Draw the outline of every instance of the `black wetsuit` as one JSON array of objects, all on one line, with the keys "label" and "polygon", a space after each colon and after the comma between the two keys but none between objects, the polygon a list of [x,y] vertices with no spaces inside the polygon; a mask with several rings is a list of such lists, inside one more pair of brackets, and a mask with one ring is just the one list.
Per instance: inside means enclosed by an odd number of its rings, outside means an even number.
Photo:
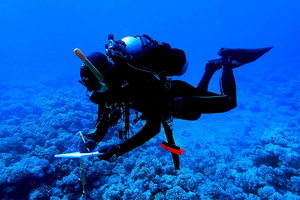
[{"label": "black wetsuit", "polygon": [[164,67],[166,69],[176,70],[184,65],[186,60],[185,54],[182,50],[176,49],[172,49],[168,44],[159,45],[146,51],[142,52],[138,58],[131,61],[129,65],[127,60],[121,57],[116,56],[112,56],[115,67],[105,75],[105,80],[110,84],[110,89],[104,93],[94,92],[90,99],[93,102],[99,104],[98,121],[96,127],[96,132],[89,136],[92,139],[98,144],[107,133],[109,126],[115,124],[118,118],[112,119],[108,117],[112,110],[108,107],[115,103],[130,102],[133,109],[137,110],[142,113],[146,121],[145,126],[135,135],[119,145],[123,154],[143,144],[160,132],[162,120],[171,114],[176,118],[190,120],[195,120],[199,118],[202,113],[215,113],[228,111],[236,106],[235,83],[231,66],[227,65],[222,68],[223,72],[221,80],[222,84],[222,95],[217,94],[206,91],[211,77],[216,70],[206,71],[202,79],[197,88],[194,87],[182,81],[168,81],[167,86],[163,77],[157,77],[155,74],[135,69],[131,66],[138,66],[140,69]]}]

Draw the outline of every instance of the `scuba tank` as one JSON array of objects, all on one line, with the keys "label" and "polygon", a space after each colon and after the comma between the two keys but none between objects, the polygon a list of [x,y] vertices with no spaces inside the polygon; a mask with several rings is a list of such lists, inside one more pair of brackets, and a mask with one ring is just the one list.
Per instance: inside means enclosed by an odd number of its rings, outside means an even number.
[{"label": "scuba tank", "polygon": [[126,37],[120,40],[114,40],[113,33],[108,36],[109,43],[105,45],[106,51],[106,55],[110,57],[116,56],[120,56],[126,58],[128,64],[137,69],[140,70],[165,76],[180,76],[185,73],[188,67],[188,62],[185,54],[183,50],[172,48],[169,44],[165,43],[159,43],[158,41],[154,40],[144,33],[141,37],[139,35],[132,37],[133,36]]}]

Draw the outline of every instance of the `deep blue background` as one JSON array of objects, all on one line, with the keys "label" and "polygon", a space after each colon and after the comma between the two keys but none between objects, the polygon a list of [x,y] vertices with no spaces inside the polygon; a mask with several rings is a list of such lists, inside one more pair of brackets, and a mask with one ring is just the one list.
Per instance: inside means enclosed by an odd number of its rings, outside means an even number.
[{"label": "deep blue background", "polygon": [[[141,147],[126,154],[114,163],[109,164],[96,158],[85,160],[88,198],[97,199],[101,196],[105,199],[117,193],[136,196],[138,191],[147,193],[148,199],[160,191],[170,200],[175,188],[181,187],[185,189],[182,193],[191,192],[199,198],[220,192],[214,199],[229,197],[233,199],[240,199],[256,197],[275,199],[275,194],[283,199],[298,199],[300,188],[299,168],[300,96],[300,0],[294,0],[191,0],[147,1],[51,0],[0,0],[0,199],[47,199],[51,196],[56,199],[77,199],[81,194],[80,182],[76,179],[80,165],[72,160],[63,161],[60,181],[60,167],[54,158],[54,154],[78,151],[79,130],[86,131],[94,127],[97,117],[97,107],[84,95],[86,88],[77,83],[81,62],[73,53],[73,48],[79,48],[86,54],[98,50],[103,52],[108,34],[114,33],[116,40],[130,35],[147,34],[156,39],[170,44],[185,51],[190,63],[188,71],[180,78],[194,85],[198,83],[204,71],[204,67],[207,60],[218,58],[217,52],[221,47],[244,48],[257,48],[269,46],[275,46],[272,50],[256,61],[234,70],[237,85],[238,107],[227,113],[202,115],[201,119],[193,122],[174,119],[174,136],[177,145],[182,147],[186,153],[180,158],[182,169],[173,174],[172,156],[159,147],[165,137],[163,131]],[[98,148],[117,143],[117,130],[123,128],[121,123],[111,129]],[[219,92],[218,84],[219,70],[211,82],[209,90]],[[157,191],[149,192],[148,183],[157,183]],[[185,187],[197,180],[198,186],[192,189]],[[258,186],[250,190],[257,182],[261,182],[269,187]],[[130,129],[135,134],[141,127],[137,126]],[[148,167],[155,168],[155,172],[148,173]],[[169,186],[165,187],[167,179],[171,180]],[[148,163],[146,170],[143,163]],[[141,179],[136,179],[138,172]]]},{"label": "deep blue background", "polygon": [[189,70],[182,78],[193,84],[197,84],[203,71],[204,64],[207,60],[217,58],[217,52],[222,46],[229,47],[256,48],[274,45],[276,47],[269,53],[260,59],[259,65],[264,64],[271,69],[276,68],[284,70],[288,61],[290,70],[299,73],[300,51],[300,1],[296,0],[283,1],[279,0],[231,0],[225,1],[221,0],[201,1],[197,0],[147,1],[136,0],[126,1],[90,1],[74,0],[52,1],[48,0],[40,1],[1,0],[0,8],[0,81],[32,81],[47,77],[54,77],[58,74],[68,74],[77,79],[79,78],[79,71],[80,61],[73,53],[73,48],[79,48],[86,54],[96,50],[104,51],[104,46],[107,41],[107,35],[113,33],[117,39],[127,36],[146,33],[155,39],[169,43],[173,46],[185,50],[190,63]]}]

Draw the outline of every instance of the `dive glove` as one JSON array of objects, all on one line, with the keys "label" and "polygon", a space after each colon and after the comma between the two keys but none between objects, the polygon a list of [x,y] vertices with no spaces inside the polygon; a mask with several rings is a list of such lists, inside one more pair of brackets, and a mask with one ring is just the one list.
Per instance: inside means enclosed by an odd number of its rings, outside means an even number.
[{"label": "dive glove", "polygon": [[99,159],[108,161],[109,162],[114,162],[118,157],[122,155],[121,150],[119,146],[120,145],[111,145],[107,147],[99,150],[99,153],[103,153],[103,154],[98,156]]},{"label": "dive glove", "polygon": [[82,153],[86,153],[90,152],[95,149],[96,145],[96,143],[92,140],[88,139],[87,138],[85,142],[82,140],[80,140],[79,145],[79,151]]}]

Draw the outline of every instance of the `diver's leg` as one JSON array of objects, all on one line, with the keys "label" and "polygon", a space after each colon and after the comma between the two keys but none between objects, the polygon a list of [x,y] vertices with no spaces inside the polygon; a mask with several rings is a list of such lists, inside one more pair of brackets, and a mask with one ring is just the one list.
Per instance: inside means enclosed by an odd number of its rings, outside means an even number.
[{"label": "diver's leg", "polygon": [[229,63],[227,58],[223,58],[222,61],[222,71],[220,79],[220,86],[221,94],[228,97],[230,100],[229,104],[227,109],[229,110],[235,107],[236,107],[237,104],[236,99],[236,84],[232,68],[234,68],[233,67],[230,61]]},{"label": "diver's leg", "polygon": [[222,56],[222,73],[220,79],[220,86],[222,95],[226,96],[230,98],[230,102],[229,109],[235,108],[237,104],[236,99],[236,85],[235,80],[232,69],[248,63],[252,62],[256,60],[273,48],[273,46],[269,47],[268,47],[257,49],[237,49],[221,48],[219,52],[218,51],[218,55]]},{"label": "diver's leg", "polygon": [[222,60],[220,59],[216,59],[207,62],[205,67],[205,71],[202,78],[197,87],[197,89],[202,91],[206,91],[208,90],[208,86],[211,79],[214,73],[219,69],[221,69],[222,65]]},{"label": "diver's leg", "polygon": [[172,102],[171,111],[174,117],[176,118],[188,120],[196,120],[200,117],[202,113],[218,113],[225,112],[230,110],[230,103],[231,99],[227,96],[206,91],[200,90],[185,82],[177,80],[173,80],[175,81],[171,81],[172,85],[171,89],[171,93],[174,98]]},{"label": "diver's leg", "polygon": [[[173,112],[175,118],[177,118],[193,120],[197,119],[197,113],[216,113],[225,112],[235,108],[237,104],[236,99],[236,85],[234,76],[233,72],[233,68],[239,67],[247,63],[254,61],[274,47],[265,47],[267,48],[253,49],[234,49],[222,48],[218,54],[223,58],[213,60],[214,62],[210,61],[207,63],[203,77],[197,87],[196,91],[194,91],[187,86],[177,81],[177,87],[174,87],[174,93],[177,94],[176,98],[173,103],[175,104]],[[220,79],[220,83],[221,95],[209,92],[207,90],[209,82],[214,73],[222,67],[222,71]],[[193,119],[190,119],[188,115],[190,112],[194,115]]]},{"label": "diver's leg", "polygon": [[236,85],[234,76],[232,68],[236,68],[236,64],[232,64],[228,56],[224,56],[220,59],[216,59],[211,61],[208,61],[206,65],[204,74],[202,78],[197,87],[197,89],[203,92],[208,90],[208,86],[211,79],[213,75],[218,69],[222,69],[220,80],[220,85],[221,95],[213,94],[208,94],[210,93],[205,94],[206,98],[202,98],[194,97],[196,101],[202,102],[203,107],[199,105],[196,106],[198,111],[205,113],[211,112],[211,113],[228,111],[232,109],[237,106],[236,97]]},{"label": "diver's leg", "polygon": [[[199,83],[197,87],[197,89],[204,91],[206,91],[208,90],[208,86],[211,79],[213,75],[217,70],[222,68],[222,58],[218,59],[211,60],[207,62],[205,67],[205,71],[202,78]],[[233,63],[231,63],[231,68],[236,68],[242,65],[241,63],[235,62]]]},{"label": "diver's leg", "polygon": [[212,71],[206,70],[202,79],[199,84],[197,88],[192,88],[186,84],[177,81],[173,87],[173,91],[175,98],[178,94],[179,97],[173,100],[173,110],[172,112],[175,118],[191,120],[195,120],[199,118],[202,113],[219,113],[228,111],[232,109],[237,106],[236,99],[236,86],[232,68],[231,63],[227,63],[222,65],[222,73],[220,79],[221,94],[222,95],[206,91],[209,81],[211,77],[216,70]]},{"label": "diver's leg", "polygon": [[204,91],[207,91],[208,90],[208,86],[210,81],[212,77],[215,72],[216,71],[211,72],[213,71],[205,71],[202,78],[197,87],[197,89]]}]

